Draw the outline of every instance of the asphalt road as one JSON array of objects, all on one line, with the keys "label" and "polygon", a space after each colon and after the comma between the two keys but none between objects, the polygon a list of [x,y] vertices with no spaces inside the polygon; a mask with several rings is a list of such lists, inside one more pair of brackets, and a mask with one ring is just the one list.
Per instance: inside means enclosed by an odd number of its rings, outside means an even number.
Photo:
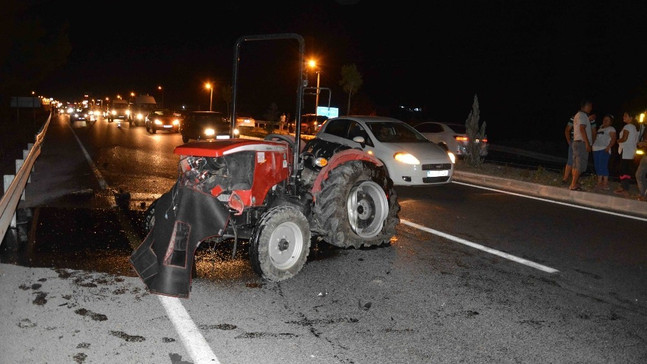
[{"label": "asphalt road", "polygon": [[[179,134],[147,134],[143,128],[117,127],[102,120],[90,125],[71,125],[64,119],[53,121],[22,206],[33,212],[26,249],[33,253],[20,263],[0,263],[2,360],[9,363],[450,363],[462,362],[485,363],[643,363],[647,361],[647,250],[644,237],[647,221],[599,211],[531,199],[457,183],[439,187],[398,188],[402,221],[390,247],[342,250],[322,244],[313,246],[308,263],[296,277],[280,283],[265,283],[251,271],[243,245],[234,259],[230,246],[201,250],[190,298],[178,299],[149,294],[125,262],[142,235],[135,226],[144,207],[172,185],[177,174],[177,157],[171,154],[173,147],[182,143]],[[126,208],[117,207],[126,195]]]}]

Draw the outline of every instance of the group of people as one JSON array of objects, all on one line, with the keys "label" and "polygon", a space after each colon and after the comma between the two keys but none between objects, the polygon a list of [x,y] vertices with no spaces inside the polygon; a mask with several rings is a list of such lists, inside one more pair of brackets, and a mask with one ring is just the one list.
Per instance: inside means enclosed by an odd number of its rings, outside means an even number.
[{"label": "group of people", "polygon": [[647,157],[643,157],[635,169],[635,155],[638,148],[647,147],[647,133],[636,123],[632,113],[624,112],[622,119],[624,124],[619,134],[613,125],[616,118],[611,114],[605,114],[599,127],[596,120],[597,116],[592,110],[594,106],[590,100],[583,100],[580,105],[580,109],[568,122],[565,129],[565,137],[569,145],[567,163],[564,171],[563,184],[569,183],[569,190],[581,191],[580,176],[587,170],[590,154],[592,154],[597,181],[596,189],[609,190],[609,167],[611,158],[617,144],[617,152],[620,159],[619,176],[620,183],[614,192],[628,197],[631,181],[635,176],[639,194],[638,199],[647,202]]}]

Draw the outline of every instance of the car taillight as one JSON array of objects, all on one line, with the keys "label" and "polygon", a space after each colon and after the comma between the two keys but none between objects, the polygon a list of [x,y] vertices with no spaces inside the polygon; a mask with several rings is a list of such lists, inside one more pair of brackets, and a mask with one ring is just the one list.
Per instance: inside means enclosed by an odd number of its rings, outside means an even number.
[{"label": "car taillight", "polygon": [[465,136],[458,135],[454,136],[455,140],[459,142],[468,142],[469,140],[470,139],[466,136]]}]

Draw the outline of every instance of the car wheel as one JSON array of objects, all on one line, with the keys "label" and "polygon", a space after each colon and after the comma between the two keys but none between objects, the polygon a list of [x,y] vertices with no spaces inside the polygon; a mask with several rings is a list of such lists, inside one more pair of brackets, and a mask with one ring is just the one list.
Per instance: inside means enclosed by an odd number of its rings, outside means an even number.
[{"label": "car wheel", "polygon": [[357,248],[371,246],[388,245],[395,234],[395,229],[399,221],[398,215],[400,208],[392,181],[387,175],[385,170],[372,164],[358,161],[351,161],[336,167],[329,174],[327,179],[322,182],[322,190],[315,198],[313,209],[314,221],[324,240],[332,245],[345,248],[352,247]]},{"label": "car wheel", "polygon": [[249,250],[251,264],[255,272],[270,281],[280,281],[291,278],[299,272],[306,263],[310,248],[311,236],[308,220],[297,207],[286,205],[272,207],[262,215],[252,234]]},{"label": "car wheel", "polygon": [[182,135],[182,139],[183,143],[188,143],[189,141],[189,137],[184,135]]}]

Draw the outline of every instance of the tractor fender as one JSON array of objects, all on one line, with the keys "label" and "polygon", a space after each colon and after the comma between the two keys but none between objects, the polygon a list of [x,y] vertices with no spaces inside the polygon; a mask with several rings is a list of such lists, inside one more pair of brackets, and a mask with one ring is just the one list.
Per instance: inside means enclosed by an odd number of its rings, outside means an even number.
[{"label": "tractor fender", "polygon": [[341,164],[351,161],[360,160],[372,163],[379,167],[383,167],[383,163],[376,157],[358,149],[347,149],[334,154],[331,158],[326,166],[321,169],[314,182],[311,191],[314,200],[316,196],[321,190],[321,184],[328,176],[329,172]]}]

